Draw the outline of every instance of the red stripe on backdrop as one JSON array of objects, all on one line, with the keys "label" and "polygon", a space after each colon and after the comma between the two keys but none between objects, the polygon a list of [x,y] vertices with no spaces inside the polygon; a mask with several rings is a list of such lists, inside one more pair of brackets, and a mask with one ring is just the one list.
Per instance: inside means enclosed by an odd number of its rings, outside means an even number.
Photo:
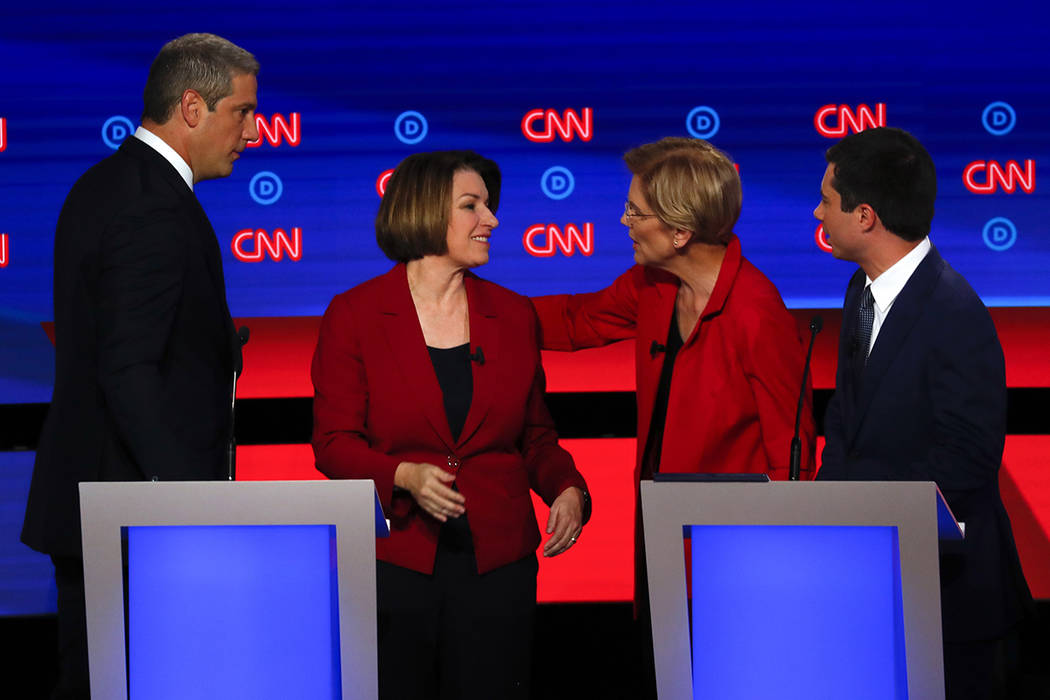
[{"label": "red stripe on backdrop", "polygon": [[[576,545],[563,555],[548,559],[540,556],[538,598],[540,602],[595,601],[625,601],[631,598],[633,550],[633,472],[635,439],[594,439],[590,440],[565,440],[561,443],[573,454],[588,483],[594,505],[593,516]],[[237,480],[295,480],[324,478],[314,467],[312,451],[308,445],[274,445],[270,446],[239,446],[237,454]],[[545,531],[548,514],[547,506],[534,496],[541,533]]]},{"label": "red stripe on backdrop", "polygon": [[1000,485],[1004,502],[1010,517],[1024,572],[1034,597],[1038,599],[1050,599],[1050,468],[1050,436],[1008,436],[1000,478]]},{"label": "red stripe on backdrop", "polygon": [[[251,340],[244,349],[245,371],[239,385],[239,397],[245,398],[307,397],[313,395],[309,369],[320,321],[319,317],[238,318],[237,326],[246,325],[251,329]],[[1050,344],[1050,308],[996,308],[991,310],[1006,356],[1008,385],[1012,387],[1050,387],[1050,363],[1047,355]],[[575,353],[544,352],[544,360],[549,392],[634,391],[634,345],[630,340],[609,346]],[[813,361],[814,388],[826,389],[833,388],[841,310],[794,309],[792,313],[798,321],[801,334],[808,338],[808,325],[812,315],[819,314],[824,318],[824,329],[817,338]]]},{"label": "red stripe on backdrop", "polygon": [[[587,481],[593,504],[592,516],[576,544],[563,554],[546,560],[541,556],[538,590],[538,602],[627,601],[632,599],[633,567],[634,490],[633,485],[635,443],[633,439],[594,439],[562,440],[563,446],[573,454],[578,468]],[[544,534],[548,513],[548,508],[534,495],[538,522]]]},{"label": "red stripe on backdrop", "polygon": [[[269,398],[308,397],[313,393],[309,375],[310,364],[320,324],[320,317],[258,317],[236,319],[237,326],[247,325],[251,330],[251,338],[244,350],[246,370],[239,384],[239,398]],[[1008,387],[1050,387],[1050,366],[1047,349],[1050,345],[1050,308],[991,308],[1006,357]],[[634,391],[633,342],[626,341],[609,346],[575,353],[544,352],[544,364],[548,378],[548,390],[553,392]],[[813,385],[819,389],[833,388],[841,310],[796,309],[791,312],[797,319],[801,333],[808,338],[808,325],[812,315],[819,314],[824,318],[824,328],[816,342],[813,361]],[[53,322],[42,323],[45,332],[54,343]]]},{"label": "red stripe on backdrop", "polygon": [[[1050,387],[1050,354],[1047,349],[1050,345],[1050,307],[1025,307],[1021,308],[994,308],[990,309],[1006,357],[1006,378],[1008,387]],[[837,363],[837,347],[842,318],[842,310],[794,309],[790,311],[795,317],[804,338],[809,338],[808,324],[814,315],[822,316],[824,323],[822,332],[818,336],[813,355],[813,384],[815,388],[830,389],[834,387],[834,376]]]},{"label": "red stripe on backdrop", "polygon": [[310,367],[320,325],[320,317],[275,317],[271,318],[243,318],[234,320],[237,327],[246,326],[250,329],[249,342],[243,347],[244,371],[238,382],[238,398],[272,398],[309,397],[314,394],[310,376]]},{"label": "red stripe on backdrop", "polygon": [[305,480],[327,479],[324,475],[315,469],[312,449],[309,444],[291,444],[289,445],[241,445],[237,447],[236,477],[238,481]]},{"label": "red stripe on backdrop", "polygon": [[[633,491],[632,482],[635,441],[631,439],[583,439],[562,441],[588,481],[594,504],[594,513],[577,545],[566,554],[550,559],[541,558],[538,597],[541,602],[601,601],[627,601],[631,597],[633,550]],[[1046,467],[1050,451],[1050,436],[1009,436],[1000,481],[1006,506],[1011,518],[1024,570],[1033,593],[1037,598],[1050,599],[1050,471]],[[238,447],[238,480],[303,479],[325,478],[313,467],[313,457],[308,444]],[[535,498],[537,517],[542,529],[546,522],[548,508]],[[818,443],[818,453],[823,444],[822,438]]]}]

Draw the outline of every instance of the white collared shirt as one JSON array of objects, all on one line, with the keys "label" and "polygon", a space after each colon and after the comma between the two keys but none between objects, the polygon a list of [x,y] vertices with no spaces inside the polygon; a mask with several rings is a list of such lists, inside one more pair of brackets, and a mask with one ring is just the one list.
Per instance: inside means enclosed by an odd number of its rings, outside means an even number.
[{"label": "white collared shirt", "polygon": [[877,277],[874,281],[866,277],[866,286],[870,286],[874,302],[874,317],[871,338],[868,351],[873,347],[878,334],[896,298],[932,247],[927,236],[912,250]]},{"label": "white collared shirt", "polygon": [[193,191],[193,175],[192,170],[182,157],[161,138],[139,125],[133,136],[152,148],[167,160],[176,170],[185,182],[191,191]]}]

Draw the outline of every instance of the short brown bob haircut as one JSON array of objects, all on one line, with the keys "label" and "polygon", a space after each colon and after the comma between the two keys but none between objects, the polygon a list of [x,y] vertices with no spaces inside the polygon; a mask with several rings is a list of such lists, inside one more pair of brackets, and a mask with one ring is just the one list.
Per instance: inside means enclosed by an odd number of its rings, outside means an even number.
[{"label": "short brown bob haircut", "polygon": [[739,176],[731,159],[723,152],[704,140],[681,137],[667,137],[659,141],[639,146],[625,153],[624,160],[631,172],[637,177],[654,214],[667,225],[675,229],[691,231],[699,242],[720,245],[728,244],[742,207],[742,191]]},{"label": "short brown bob haircut", "polygon": [[442,255],[447,253],[447,234],[452,203],[452,184],[455,173],[462,171],[474,171],[482,178],[489,193],[488,208],[495,213],[499,200],[501,177],[497,164],[472,151],[436,151],[414,154],[406,158],[397,166],[389,180],[376,217],[376,239],[381,250],[391,260],[403,263],[430,255]]}]

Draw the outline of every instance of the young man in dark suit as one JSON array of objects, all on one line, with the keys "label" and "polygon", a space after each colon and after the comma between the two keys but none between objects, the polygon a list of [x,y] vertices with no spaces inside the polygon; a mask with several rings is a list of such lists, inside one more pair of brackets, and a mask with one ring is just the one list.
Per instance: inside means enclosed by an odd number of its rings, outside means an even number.
[{"label": "young man in dark suit", "polygon": [[78,482],[97,481],[223,479],[232,376],[241,366],[240,348],[227,305],[220,252],[215,234],[192,189],[201,180],[228,176],[247,143],[259,137],[255,122],[257,61],[250,53],[215,35],[190,33],[165,44],[152,64],[145,89],[142,124],[117,152],[88,170],[74,185],[62,209],[56,231],[54,261],[56,379],[53,397],[38,448],[21,540],[53,558],[58,595],[61,676],[53,698],[89,697]]},{"label": "young man in dark suit", "polygon": [[936,174],[931,156],[915,138],[900,129],[876,128],[848,136],[827,151],[827,166],[815,215],[822,222],[835,256],[859,264],[846,292],[835,389],[825,420],[826,443],[818,480],[935,480],[957,519],[965,524],[965,540],[956,548],[942,547],[940,567],[946,688],[948,700],[1007,697],[1012,643],[1016,644],[1016,627],[1030,598],[997,482],[1006,433],[1006,390],[1003,352],[988,310],[968,283],[943,260],[928,238],[936,193]]}]

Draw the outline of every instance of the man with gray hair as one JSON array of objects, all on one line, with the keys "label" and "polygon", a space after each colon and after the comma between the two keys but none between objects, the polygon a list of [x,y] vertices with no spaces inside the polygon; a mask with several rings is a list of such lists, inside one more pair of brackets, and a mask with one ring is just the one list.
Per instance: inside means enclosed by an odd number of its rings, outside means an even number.
[{"label": "man with gray hair", "polygon": [[227,305],[220,252],[216,235],[194,194],[194,185],[203,180],[228,176],[247,143],[258,138],[255,116],[258,63],[251,54],[215,34],[189,34],[166,43],[152,64],[144,92],[142,124],[117,152],[88,170],[73,187],[61,211],[55,236],[54,287],[56,378],[52,401],[39,443],[21,539],[29,546],[50,555],[55,566],[61,674],[52,698],[88,698],[89,691],[78,485],[79,481],[204,480],[224,478],[232,376],[241,366],[240,346]]}]

